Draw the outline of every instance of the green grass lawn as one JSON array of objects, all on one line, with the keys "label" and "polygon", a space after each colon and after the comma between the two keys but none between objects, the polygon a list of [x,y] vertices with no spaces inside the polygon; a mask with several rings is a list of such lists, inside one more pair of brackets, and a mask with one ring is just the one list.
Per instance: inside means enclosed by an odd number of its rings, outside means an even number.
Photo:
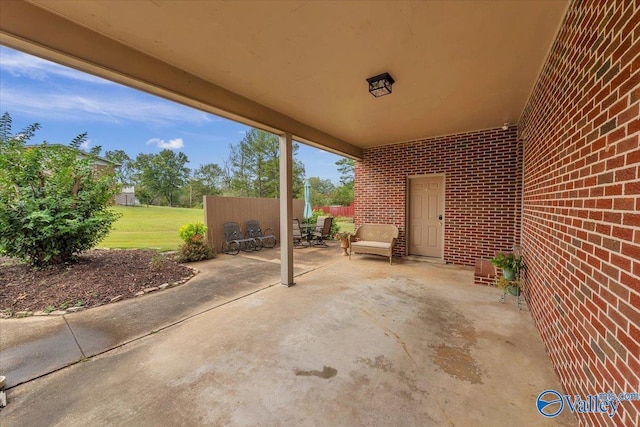
[{"label": "green grass lawn", "polygon": [[102,248],[148,248],[162,251],[177,250],[182,241],[178,235],[178,229],[183,225],[189,223],[204,222],[203,209],[172,208],[151,206],[147,207],[142,206],[128,207],[117,206],[113,209],[123,215],[115,224],[110,233],[97,247]]},{"label": "green grass lawn", "polygon": [[[151,206],[147,207],[142,206],[130,207],[117,206],[113,208],[116,212],[122,213],[122,217],[117,221],[107,238],[98,244],[97,248],[148,248],[162,251],[177,250],[182,242],[178,235],[178,229],[183,225],[189,223],[204,222],[203,209],[172,208]],[[354,223],[337,221],[341,231],[354,231]]]},{"label": "green grass lawn", "polygon": [[346,222],[336,221],[339,227],[339,230],[344,232],[344,231],[353,233],[354,231],[355,233],[355,226],[353,222]]}]

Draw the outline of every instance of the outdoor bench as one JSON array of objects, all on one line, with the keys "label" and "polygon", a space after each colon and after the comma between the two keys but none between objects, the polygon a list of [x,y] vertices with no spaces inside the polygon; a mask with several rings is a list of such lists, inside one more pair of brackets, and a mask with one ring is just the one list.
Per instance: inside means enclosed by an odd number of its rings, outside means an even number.
[{"label": "outdoor bench", "polygon": [[377,224],[364,224],[359,227],[353,237],[354,241],[350,242],[349,249],[349,260],[352,253],[373,254],[377,255],[388,256],[392,265],[392,256],[393,248],[399,233],[398,229],[395,225]]}]

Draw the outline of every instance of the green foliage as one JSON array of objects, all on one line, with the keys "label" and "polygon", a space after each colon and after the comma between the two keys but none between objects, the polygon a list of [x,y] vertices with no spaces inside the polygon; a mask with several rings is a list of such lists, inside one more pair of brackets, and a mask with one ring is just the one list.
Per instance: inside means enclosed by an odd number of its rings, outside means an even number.
[{"label": "green foliage", "polygon": [[354,198],[354,191],[353,186],[341,185],[343,186],[336,187],[332,194],[331,203],[333,205],[349,206],[353,202]]},{"label": "green foliage", "polygon": [[78,148],[86,139],[86,133],[75,138],[69,146],[50,146],[45,143],[37,146],[27,146],[26,142],[33,137],[40,125],[34,124],[15,135],[11,135],[11,116],[6,112],[0,119],[0,253],[25,260],[37,266],[67,262],[72,260],[73,256],[94,246],[108,234],[119,215],[107,208],[119,190],[111,169],[95,169],[94,160],[101,148],[96,146],[90,153],[83,152]]},{"label": "green foliage", "polygon": [[336,166],[338,166],[338,171],[341,173],[340,180],[341,185],[346,186],[353,188],[354,178],[355,160],[347,158],[343,158],[335,162]]},{"label": "green foliage", "polygon": [[118,181],[121,185],[126,186],[132,185],[133,182],[134,168],[133,160],[122,150],[116,150],[114,151],[107,151],[104,157],[109,160],[119,165],[115,171],[115,175]]},{"label": "green foliage", "polygon": [[495,266],[502,269],[506,270],[510,270],[514,272],[518,276],[519,272],[523,269],[524,265],[522,259],[522,257],[515,253],[498,253],[495,257],[491,259],[491,263]]},{"label": "green foliage", "polygon": [[215,252],[209,245],[206,241],[202,241],[204,242],[194,243],[192,242],[181,245],[176,256],[175,260],[179,263],[200,261],[213,258],[216,256]]},{"label": "green foliage", "polygon": [[215,257],[215,253],[206,240],[207,227],[201,223],[190,223],[182,226],[179,231],[179,235],[185,243],[181,245],[176,256],[176,262],[191,262],[205,260]]},{"label": "green foliage", "polygon": [[184,225],[180,228],[178,233],[181,239],[186,243],[198,243],[204,241],[206,238],[207,228],[204,224],[200,223],[190,223]]},{"label": "green foliage", "polygon": [[514,280],[508,280],[501,276],[500,276],[496,278],[495,283],[497,287],[505,292],[511,292],[511,288],[513,288],[522,289],[523,285],[523,283],[520,279]]},{"label": "green foliage", "polygon": [[347,158],[342,158],[335,163],[340,173],[340,186],[336,187],[332,194],[331,204],[346,206],[350,205],[354,199],[354,178],[355,160]]},{"label": "green foliage", "polygon": [[177,199],[177,195],[186,182],[189,176],[190,170],[186,165],[189,162],[187,156],[181,152],[177,153],[168,149],[164,149],[158,154],[140,154],[136,157],[135,166],[137,172],[135,178],[139,185],[136,191],[136,195],[144,203],[151,204],[159,197],[163,197],[169,206],[173,206]]},{"label": "green foliage", "polygon": [[331,196],[335,188],[331,180],[327,179],[322,179],[318,177],[309,177],[309,181],[311,192],[311,202],[312,206],[327,206],[332,204]]},{"label": "green foliage", "polygon": [[189,207],[202,206],[203,196],[216,196],[222,194],[222,190],[224,179],[224,173],[222,168],[216,164],[210,163],[202,165],[197,169],[193,173],[184,189],[184,199],[188,200],[183,204]]},{"label": "green foliage", "polygon": [[[252,129],[247,131],[242,141],[236,145],[231,145],[229,160],[227,164],[230,185],[233,195],[245,197],[258,197],[275,198],[279,197],[279,161],[280,157],[278,136],[258,129]],[[304,167],[300,161],[293,159],[293,188],[295,196],[300,197],[304,190]],[[293,156],[298,150],[298,144],[293,144]]]}]

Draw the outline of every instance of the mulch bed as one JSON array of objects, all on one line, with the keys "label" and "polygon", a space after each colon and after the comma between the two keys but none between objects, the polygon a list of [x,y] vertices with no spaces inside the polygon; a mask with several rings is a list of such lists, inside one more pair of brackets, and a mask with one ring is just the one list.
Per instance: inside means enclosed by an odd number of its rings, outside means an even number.
[{"label": "mulch bed", "polygon": [[91,250],[79,256],[76,263],[66,264],[38,269],[11,259],[0,257],[0,313],[7,317],[14,313],[24,311],[48,311],[76,306],[88,308],[108,303],[114,298],[120,296],[124,299],[131,298],[137,293],[147,288],[159,286],[165,283],[172,284],[194,276],[193,270],[174,261],[170,258],[149,250]]}]

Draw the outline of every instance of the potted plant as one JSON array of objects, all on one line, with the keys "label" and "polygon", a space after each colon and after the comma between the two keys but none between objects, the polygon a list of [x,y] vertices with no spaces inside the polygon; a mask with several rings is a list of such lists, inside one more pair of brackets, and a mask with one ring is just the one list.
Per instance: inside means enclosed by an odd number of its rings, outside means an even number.
[{"label": "potted plant", "polygon": [[342,255],[344,256],[348,256],[348,252],[347,251],[349,247],[350,243],[351,240],[352,242],[353,235],[352,233],[345,231],[341,232],[339,232],[334,235],[334,239],[339,239],[341,242],[340,248],[341,247],[343,251]]},{"label": "potted plant", "polygon": [[508,293],[514,296],[520,296],[522,289],[522,282],[520,279],[512,280],[507,279],[504,277],[496,277],[496,285],[499,289],[503,291],[504,294]]},{"label": "potted plant", "polygon": [[502,270],[503,277],[507,280],[515,280],[519,279],[520,273],[524,266],[520,254],[512,252],[507,254],[505,253],[498,253],[495,257],[491,259],[491,263]]}]

